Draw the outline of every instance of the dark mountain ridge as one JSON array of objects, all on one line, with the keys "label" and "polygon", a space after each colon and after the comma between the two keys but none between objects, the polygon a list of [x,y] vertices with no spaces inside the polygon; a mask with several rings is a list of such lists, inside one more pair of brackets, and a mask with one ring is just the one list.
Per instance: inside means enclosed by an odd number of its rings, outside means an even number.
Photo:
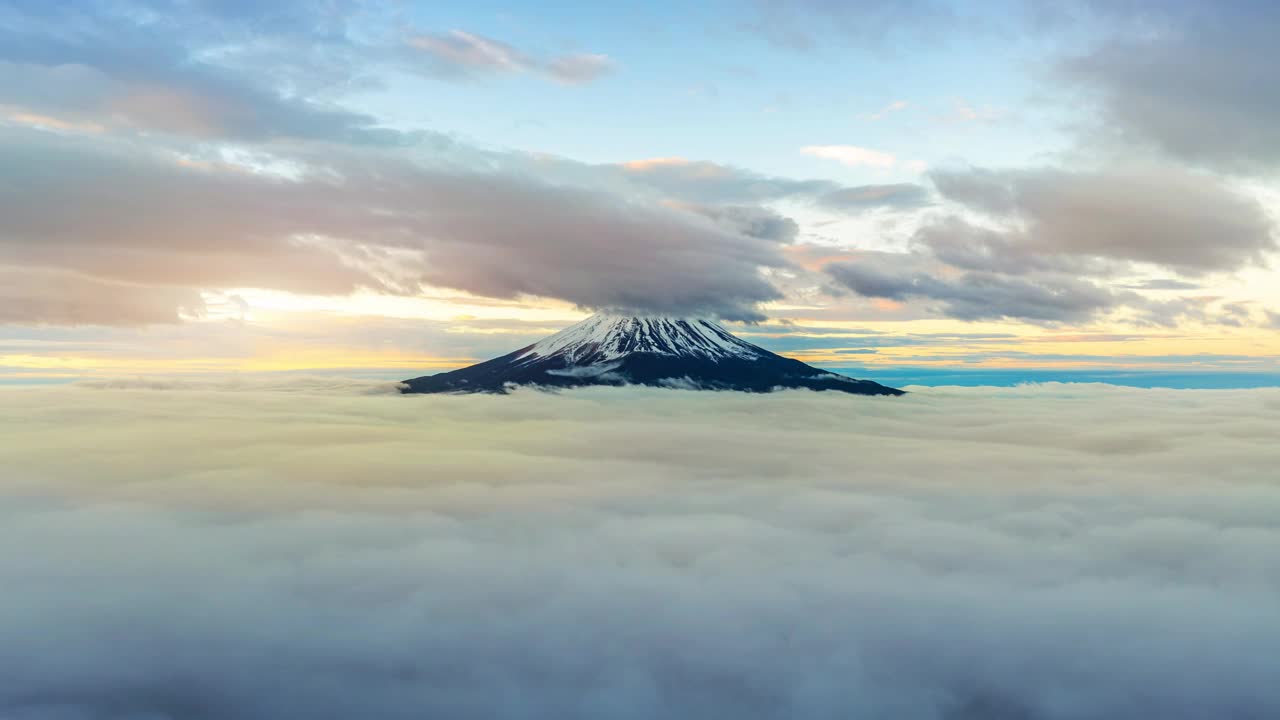
[{"label": "dark mountain ridge", "polygon": [[803,388],[869,395],[900,395],[904,392],[867,380],[859,380],[816,368],[794,359],[783,357],[736,337],[714,322],[700,319],[595,315],[558,333],[509,354],[454,371],[403,381],[402,393],[504,393],[515,387],[567,388],[596,385],[640,385],[689,389],[767,392],[782,389]]}]

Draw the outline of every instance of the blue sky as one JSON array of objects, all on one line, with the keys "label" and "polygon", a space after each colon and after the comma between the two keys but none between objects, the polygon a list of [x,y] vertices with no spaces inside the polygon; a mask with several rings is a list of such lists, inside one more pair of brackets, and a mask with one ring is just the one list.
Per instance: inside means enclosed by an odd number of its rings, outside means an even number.
[{"label": "blue sky", "polygon": [[[863,46],[814,38],[815,46],[799,49],[765,39],[752,23],[767,22],[767,13],[734,2],[702,5],[565,3],[550,7],[479,3],[415,8],[408,14],[423,27],[457,29],[505,42],[531,53],[601,52],[607,54],[617,69],[583,88],[533,82],[523,75],[487,77],[477,82],[443,83],[407,78],[370,98],[409,126],[429,122],[454,129],[482,143],[552,152],[590,162],[613,162],[656,155],[689,157],[743,166],[771,174],[869,181],[885,175],[840,168],[796,153],[796,147],[815,144],[852,144],[887,149],[936,163],[978,156],[1000,163],[1025,161],[1053,144],[1052,97],[1029,103],[1037,89],[1027,76],[1043,60],[1047,48],[1019,37],[1014,26],[988,28],[971,34],[942,36],[927,27],[905,29]],[[993,116],[1016,112],[1027,130],[1014,136],[967,124],[956,113],[961,106]],[[983,16],[1000,16],[994,4]]]},{"label": "blue sky", "polygon": [[1280,14],[1271,3],[955,1],[627,3],[220,2],[216,0],[81,0],[0,4],[0,372],[11,382],[121,373],[332,370],[393,373],[454,367],[520,346],[597,310],[717,317],[757,343],[831,368],[855,354],[866,373],[904,368],[1069,374],[1073,372],[1275,372],[1280,346],[1280,276],[1273,270],[1280,210],[1280,91],[1271,79]]}]

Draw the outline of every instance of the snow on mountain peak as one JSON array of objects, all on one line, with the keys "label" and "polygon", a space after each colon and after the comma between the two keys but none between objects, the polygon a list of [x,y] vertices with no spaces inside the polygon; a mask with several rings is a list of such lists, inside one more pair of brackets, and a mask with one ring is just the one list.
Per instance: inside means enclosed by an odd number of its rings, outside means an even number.
[{"label": "snow on mountain peak", "polygon": [[517,360],[527,361],[561,355],[571,364],[591,364],[611,361],[635,353],[644,353],[680,357],[753,359],[769,353],[760,348],[737,338],[715,323],[709,320],[596,314],[529,347]]},{"label": "snow on mountain peak", "polygon": [[857,380],[810,366],[798,360],[780,356],[738,338],[709,320],[600,314],[591,317],[523,349],[460,369],[404,381],[403,393],[507,393],[512,387],[565,388],[599,385],[616,386],[629,385],[706,390],[730,390],[752,392],[772,392],[779,389],[802,388],[868,395],[899,395],[903,392],[868,380]]}]

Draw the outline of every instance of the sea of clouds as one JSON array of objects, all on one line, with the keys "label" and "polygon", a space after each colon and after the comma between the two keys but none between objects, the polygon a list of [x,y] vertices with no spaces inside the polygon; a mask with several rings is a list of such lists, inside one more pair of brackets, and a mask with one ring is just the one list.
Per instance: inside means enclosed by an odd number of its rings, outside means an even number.
[{"label": "sea of clouds", "polygon": [[899,399],[793,392],[765,396],[626,389],[463,397],[400,397],[389,384],[296,378],[288,381],[128,382],[0,391],[0,714],[6,720],[196,720],[538,718],[853,718],[1010,720],[1280,718],[1280,390],[1175,391],[1063,385],[994,389],[923,389]]}]

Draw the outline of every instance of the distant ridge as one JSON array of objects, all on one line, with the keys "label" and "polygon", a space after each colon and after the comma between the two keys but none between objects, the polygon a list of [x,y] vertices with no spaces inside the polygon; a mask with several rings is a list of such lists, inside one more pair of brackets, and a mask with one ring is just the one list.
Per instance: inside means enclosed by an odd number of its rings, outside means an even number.
[{"label": "distant ridge", "polygon": [[503,393],[520,386],[563,388],[599,385],[640,385],[689,389],[757,392],[801,388],[867,395],[900,395],[904,392],[867,380],[859,380],[816,368],[794,359],[782,357],[736,337],[717,324],[708,320],[597,314],[529,346],[500,357],[454,371],[403,381],[403,393]]}]

